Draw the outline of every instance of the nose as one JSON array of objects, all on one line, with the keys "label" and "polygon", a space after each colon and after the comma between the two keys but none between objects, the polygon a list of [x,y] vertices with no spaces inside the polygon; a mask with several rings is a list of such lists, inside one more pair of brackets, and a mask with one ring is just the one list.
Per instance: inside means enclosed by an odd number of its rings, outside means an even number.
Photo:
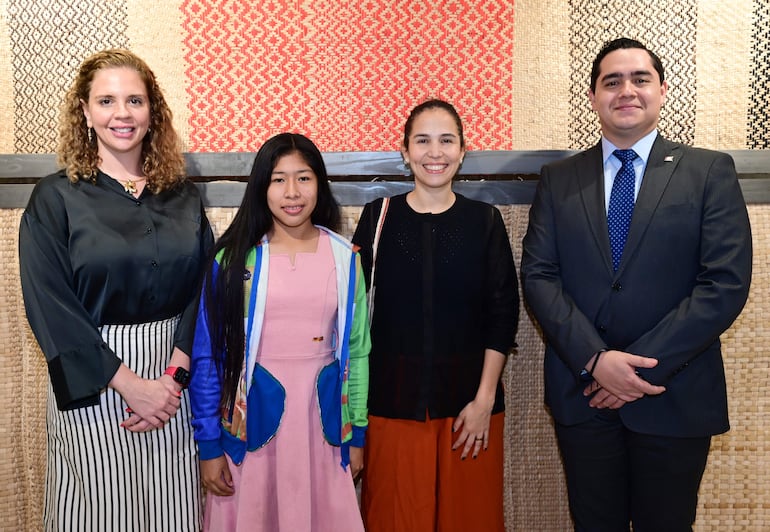
[{"label": "nose", "polygon": [[286,185],[284,193],[285,197],[293,198],[299,196],[299,191],[297,183],[294,178],[288,178],[286,181]]},{"label": "nose", "polygon": [[626,80],[622,82],[621,90],[621,94],[625,95],[629,95],[634,93],[635,88],[634,84],[632,80]]},{"label": "nose", "polygon": [[128,106],[123,102],[118,101],[116,104],[115,110],[115,114],[118,116],[123,117],[128,116],[129,112],[128,111]]},{"label": "nose", "polygon": [[430,142],[428,154],[431,157],[438,157],[442,154],[442,149],[441,142],[439,141]]}]

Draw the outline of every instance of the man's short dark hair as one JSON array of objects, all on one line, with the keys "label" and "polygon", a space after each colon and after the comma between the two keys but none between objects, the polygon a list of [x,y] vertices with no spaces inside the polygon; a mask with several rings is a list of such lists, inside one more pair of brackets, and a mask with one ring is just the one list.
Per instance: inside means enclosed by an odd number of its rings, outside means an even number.
[{"label": "man's short dark hair", "polygon": [[664,81],[664,69],[660,58],[653,52],[640,42],[636,40],[627,38],[620,38],[607,42],[601,49],[593,62],[590,81],[591,92],[595,92],[596,83],[600,73],[600,64],[606,55],[618,49],[641,49],[647,52],[651,59],[653,67],[657,72],[659,76],[661,85]]}]

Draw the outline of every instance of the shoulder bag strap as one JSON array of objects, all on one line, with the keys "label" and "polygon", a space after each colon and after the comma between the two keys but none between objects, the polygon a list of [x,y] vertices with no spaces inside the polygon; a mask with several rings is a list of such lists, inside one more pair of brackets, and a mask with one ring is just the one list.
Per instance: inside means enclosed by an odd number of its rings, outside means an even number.
[{"label": "shoulder bag strap", "polygon": [[383,199],[377,223],[375,227],[374,237],[372,247],[372,265],[370,277],[370,283],[368,295],[368,308],[369,322],[371,323],[373,312],[375,285],[374,281],[375,277],[375,272],[377,260],[378,245],[385,219],[389,203],[389,197],[382,198]]}]

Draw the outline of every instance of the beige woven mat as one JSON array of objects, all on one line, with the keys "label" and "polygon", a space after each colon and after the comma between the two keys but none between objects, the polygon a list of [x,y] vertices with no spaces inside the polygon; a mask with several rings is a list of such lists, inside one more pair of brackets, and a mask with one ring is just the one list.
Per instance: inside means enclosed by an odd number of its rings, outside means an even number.
[{"label": "beige woven mat", "polygon": [[662,110],[660,126],[662,133],[670,139],[692,144],[695,125],[696,80],[695,64],[697,1],[661,2],[657,0],[620,0],[599,5],[592,1],[572,1],[570,47],[572,74],[570,128],[571,148],[584,149],[595,144],[598,138],[597,122],[587,101],[586,91],[590,86],[590,73],[593,60],[604,43],[618,37],[628,37],[638,39],[654,51],[663,61],[669,83],[676,89]]},{"label": "beige woven mat", "polygon": [[3,266],[0,278],[0,384],[0,403],[6,406],[0,410],[0,506],[3,518],[0,522],[0,530],[39,530],[42,517],[41,509],[45,467],[45,400],[47,384],[47,375],[44,360],[27,324],[20,289],[18,259],[18,229],[22,209],[1,209],[0,214],[0,262]]},{"label": "beige woven mat", "polygon": [[0,127],[0,153],[14,153],[14,148],[14,108],[13,89],[13,76],[12,59],[7,12],[7,0],[0,0],[0,119],[3,123],[3,127]]},{"label": "beige woven mat", "polygon": [[[723,337],[729,390],[732,431],[714,439],[708,467],[701,489],[696,532],[763,531],[770,527],[770,344],[767,312],[770,302],[770,206],[752,205],[750,209],[755,249],[753,286],[746,309],[736,323]],[[19,289],[17,249],[17,233],[21,210],[0,210],[0,259],[6,267],[0,281],[0,367],[0,403],[13,406],[0,412],[0,505],[4,510],[1,530],[39,530],[44,474],[45,433],[44,404],[47,382],[45,365],[27,325]],[[507,394],[505,476],[506,523],[508,531],[564,531],[570,528],[563,476],[550,418],[542,403],[542,342],[534,324],[524,310],[521,316],[518,338],[519,348],[510,358],[503,377]],[[520,264],[520,243],[526,227],[528,206],[502,206],[501,211],[511,234],[516,263]],[[235,208],[215,208],[208,211],[215,232],[220,234],[232,220]],[[343,232],[350,236],[360,213],[361,207],[343,207]]]},{"label": "beige woven mat", "polygon": [[[569,128],[570,104],[579,103],[570,101],[571,70],[570,57],[570,14],[569,3],[562,0],[517,0],[514,18],[513,74],[510,95],[512,111],[511,128],[512,150],[557,149],[570,149]],[[583,107],[589,106],[585,97],[579,104]]]},{"label": "beige woven mat", "polygon": [[770,531],[770,321],[767,316],[770,304],[770,205],[749,205],[749,211],[752,227],[754,251],[752,287],[747,305],[733,326],[723,336],[723,349],[728,385],[731,431],[712,440],[712,449],[700,493],[699,511],[696,527],[697,532],[750,531]]},{"label": "beige woven mat", "polygon": [[188,106],[189,96],[187,92],[187,77],[182,34],[183,20],[180,4],[182,0],[133,0],[127,3],[126,33],[132,51],[145,60],[156,76],[167,102],[173,113],[175,127],[186,148],[190,135],[190,111]]},{"label": "beige woven mat", "polygon": [[[697,29],[697,56],[709,59],[697,61],[697,117],[694,141],[696,145],[714,149],[747,149],[748,111],[752,80],[751,74],[752,20],[752,0],[734,0],[730,2],[699,2]],[[671,97],[676,97],[676,93],[671,93]]]},{"label": "beige woven mat", "polygon": [[770,52],[768,46],[770,39],[770,4],[765,0],[758,0],[752,3],[751,60],[751,65],[748,78],[750,99],[748,106],[749,122],[750,123],[747,147],[751,149],[765,149],[770,148],[770,66],[768,62]]},{"label": "beige woven mat", "polygon": [[125,35],[126,23],[126,0],[105,2],[97,0],[80,0],[76,2],[65,0],[49,0],[45,2],[31,2],[27,0],[7,0],[9,18],[10,50],[15,86],[13,101],[15,122],[14,153],[51,153],[56,148],[58,111],[64,94],[71,84],[78,67],[86,56],[101,49],[112,47],[126,47],[128,43]]}]

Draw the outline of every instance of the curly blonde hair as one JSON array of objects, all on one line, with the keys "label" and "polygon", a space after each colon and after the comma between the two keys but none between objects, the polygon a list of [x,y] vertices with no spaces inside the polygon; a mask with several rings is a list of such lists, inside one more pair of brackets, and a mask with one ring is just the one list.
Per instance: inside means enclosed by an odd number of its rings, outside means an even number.
[{"label": "curly blonde hair", "polygon": [[73,84],[66,94],[61,108],[57,154],[58,164],[65,169],[70,181],[74,182],[83,179],[94,182],[101,159],[99,155],[96,139],[90,140],[87,123],[81,103],[89,100],[91,86],[96,72],[103,69],[127,67],[135,70],[145,84],[150,105],[150,128],[142,143],[142,168],[147,181],[147,188],[154,193],[172,188],[185,179],[185,165],[179,137],[173,127],[171,111],[167,104],[154,74],[143,60],[128,50],[120,49],[109,49],[91,55],[81,65]]}]

